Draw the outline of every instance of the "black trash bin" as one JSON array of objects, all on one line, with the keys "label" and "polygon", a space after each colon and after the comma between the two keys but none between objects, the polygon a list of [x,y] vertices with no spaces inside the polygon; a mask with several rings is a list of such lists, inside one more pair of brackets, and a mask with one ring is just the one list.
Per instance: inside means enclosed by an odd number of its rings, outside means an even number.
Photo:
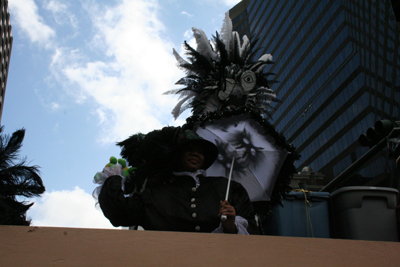
[{"label": "black trash bin", "polygon": [[353,187],[343,187],[331,193],[332,218],[332,222],[331,226],[334,237],[345,239],[367,240],[380,241],[398,241],[398,232],[396,220],[396,211],[398,190],[392,188],[380,187],[355,186]]}]

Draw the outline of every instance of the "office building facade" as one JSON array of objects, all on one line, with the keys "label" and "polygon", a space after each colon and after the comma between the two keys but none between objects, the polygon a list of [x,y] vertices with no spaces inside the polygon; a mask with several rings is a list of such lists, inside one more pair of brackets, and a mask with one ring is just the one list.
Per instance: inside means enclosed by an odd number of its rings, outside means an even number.
[{"label": "office building facade", "polygon": [[[275,79],[280,82],[272,86],[282,102],[275,105],[271,121],[297,148],[302,157],[296,166],[300,172],[306,166],[326,175],[326,183],[333,179],[366,153],[368,149],[359,145],[357,138],[378,120],[385,119],[399,120],[400,96],[400,80],[399,33],[391,0],[312,0],[308,1],[274,0],[244,0],[229,11],[235,30],[241,34],[251,36],[253,41],[258,38],[256,58],[265,53],[273,54],[275,63],[268,71],[276,74]],[[350,185],[376,185],[398,187],[395,177],[399,175],[386,150],[382,150],[358,172],[357,179],[353,178]]]},{"label": "office building facade", "polygon": [[10,15],[8,11],[8,0],[0,0],[1,16],[0,22],[1,22],[0,28],[1,30],[0,35],[1,33],[0,57],[1,62],[0,63],[0,120],[1,124],[1,120],[4,102],[6,89],[7,79],[8,73],[11,54],[12,46],[13,39],[11,29]]}]

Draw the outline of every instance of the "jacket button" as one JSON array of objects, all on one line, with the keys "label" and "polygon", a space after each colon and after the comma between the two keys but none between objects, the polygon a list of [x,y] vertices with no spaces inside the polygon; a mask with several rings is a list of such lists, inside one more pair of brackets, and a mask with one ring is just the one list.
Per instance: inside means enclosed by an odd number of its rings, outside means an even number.
[{"label": "jacket button", "polygon": [[200,226],[196,226],[195,229],[196,231],[200,231]]},{"label": "jacket button", "polygon": [[195,198],[193,198],[192,197],[191,202],[195,202]]},{"label": "jacket button", "polygon": [[192,192],[196,192],[197,189],[194,187],[192,188]]},{"label": "jacket button", "polygon": [[192,203],[191,208],[196,208],[196,206],[197,205],[193,204]]},{"label": "jacket button", "polygon": [[196,212],[195,214],[194,212],[192,215],[193,218],[196,218],[197,216]]}]

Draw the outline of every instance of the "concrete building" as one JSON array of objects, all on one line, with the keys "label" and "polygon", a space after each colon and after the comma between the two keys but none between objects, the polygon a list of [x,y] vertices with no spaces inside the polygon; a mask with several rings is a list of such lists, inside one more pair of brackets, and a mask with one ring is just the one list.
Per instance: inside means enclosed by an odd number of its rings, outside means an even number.
[{"label": "concrete building", "polygon": [[11,29],[10,15],[8,11],[8,0],[0,0],[1,16],[0,22],[1,22],[0,28],[1,30],[0,34],[1,34],[0,59],[1,60],[0,65],[0,124],[1,120],[4,102],[6,89],[7,79],[8,73],[11,54],[12,46],[13,39]]},{"label": "concrete building", "polygon": [[[246,34],[253,40],[258,39],[256,58],[265,53],[273,54],[275,63],[268,71],[276,74],[275,79],[280,82],[272,87],[283,102],[275,105],[271,121],[297,148],[302,157],[296,165],[299,172],[307,166],[324,175],[326,184],[367,152],[368,148],[360,147],[357,138],[378,120],[385,119],[399,120],[400,96],[400,54],[399,50],[400,34],[397,26],[394,8],[391,0],[356,0],[352,1],[340,0],[313,0],[309,1],[273,0],[244,0],[229,11],[234,27],[241,35]],[[398,187],[399,174],[386,150],[382,150],[355,175],[356,179],[349,179],[348,184]]]}]

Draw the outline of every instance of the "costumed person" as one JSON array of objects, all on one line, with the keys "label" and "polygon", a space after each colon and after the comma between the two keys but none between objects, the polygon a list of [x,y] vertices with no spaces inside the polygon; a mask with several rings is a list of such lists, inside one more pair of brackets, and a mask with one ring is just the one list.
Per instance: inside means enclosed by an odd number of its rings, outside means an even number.
[{"label": "costumed person", "polygon": [[227,13],[220,34],[218,32],[211,42],[207,37],[202,29],[192,28],[197,45],[196,50],[185,42],[184,45],[188,59],[184,59],[174,50],[173,52],[181,69],[185,70],[186,76],[179,80],[176,84],[184,87],[165,92],[165,94],[175,94],[180,96],[180,100],[171,113],[176,118],[187,109],[191,109],[192,115],[186,119],[186,124],[181,127],[194,130],[198,135],[215,144],[219,150],[217,159],[207,171],[210,175],[226,177],[234,163],[232,179],[240,183],[246,188],[255,210],[261,231],[265,232],[262,226],[274,206],[281,203],[281,199],[291,190],[290,183],[293,175],[296,171],[294,163],[299,157],[294,147],[288,143],[283,135],[277,132],[267,119],[270,115],[271,101],[278,101],[275,92],[269,87],[277,81],[268,79],[274,73],[264,72],[266,66],[273,63],[271,54],[258,55],[258,60],[253,60],[258,53],[252,51],[256,42],[252,42],[244,35],[241,42],[238,32],[232,31],[232,22]]},{"label": "costumed person", "polygon": [[[117,144],[122,147],[121,155],[136,169],[127,177],[109,171],[113,166],[104,168],[102,175],[97,174],[96,178],[110,172],[110,176],[97,182],[101,185],[93,192],[104,214],[114,226],[132,226],[139,225],[146,230],[227,233],[250,234],[255,227],[254,212],[247,193],[243,186],[236,182],[230,184],[229,198],[225,201],[228,180],[224,177],[213,177],[207,176],[206,170],[212,165],[218,154],[218,150],[214,144],[201,138],[192,131],[183,129],[179,127],[164,127],[163,129],[153,131],[145,135],[137,134]],[[228,219],[221,221],[223,215]]]}]

